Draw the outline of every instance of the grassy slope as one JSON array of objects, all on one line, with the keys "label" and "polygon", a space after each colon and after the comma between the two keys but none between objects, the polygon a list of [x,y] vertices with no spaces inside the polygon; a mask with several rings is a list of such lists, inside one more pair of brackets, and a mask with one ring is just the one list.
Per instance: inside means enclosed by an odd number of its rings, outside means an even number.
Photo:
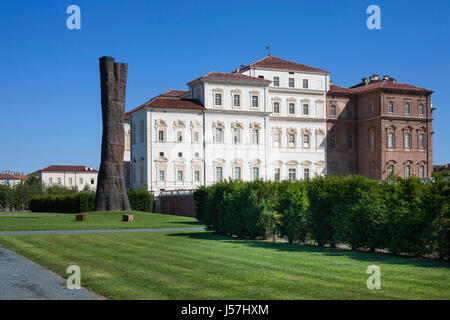
[{"label": "grassy slope", "polygon": [[[157,232],[159,233],[59,235],[0,237],[0,243],[63,275],[70,264],[80,265],[82,272],[82,285],[111,299],[406,299],[450,299],[450,264],[440,262],[356,252],[281,244],[273,244],[254,241],[239,240],[218,236],[208,232]],[[367,290],[366,285],[366,269],[371,263],[380,266],[382,290]]]},{"label": "grassy slope", "polygon": [[133,211],[135,212],[128,212],[135,215],[135,222],[132,223],[122,222],[122,216],[125,212],[100,212],[86,213],[86,221],[76,223],[74,215],[44,216],[4,217],[0,217],[0,231],[21,230],[68,230],[91,229],[153,228],[184,227],[193,227],[202,225],[194,218]]}]

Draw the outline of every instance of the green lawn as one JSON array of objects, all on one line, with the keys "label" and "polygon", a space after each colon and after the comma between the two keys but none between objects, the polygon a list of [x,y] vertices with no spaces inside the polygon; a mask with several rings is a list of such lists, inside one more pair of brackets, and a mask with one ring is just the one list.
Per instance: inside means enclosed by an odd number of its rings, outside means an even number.
[{"label": "green lawn", "polygon": [[[172,232],[60,235],[18,236],[1,236],[0,242],[5,246],[64,276],[68,265],[76,264],[81,267],[82,285],[110,299],[450,299],[450,264],[442,262],[322,248],[270,243],[229,238],[204,231],[188,231],[184,232]],[[381,290],[369,290],[366,286],[366,268],[373,263],[381,268]]]},{"label": "green lawn", "polygon": [[125,212],[98,212],[86,213],[86,220],[81,222],[76,222],[74,214],[63,214],[56,216],[41,216],[38,214],[30,216],[16,217],[0,217],[0,231],[27,230],[68,230],[91,229],[115,229],[146,228],[192,227],[199,226],[203,226],[194,218],[143,212],[133,211],[126,213],[135,214],[135,222],[122,222],[122,216]]}]

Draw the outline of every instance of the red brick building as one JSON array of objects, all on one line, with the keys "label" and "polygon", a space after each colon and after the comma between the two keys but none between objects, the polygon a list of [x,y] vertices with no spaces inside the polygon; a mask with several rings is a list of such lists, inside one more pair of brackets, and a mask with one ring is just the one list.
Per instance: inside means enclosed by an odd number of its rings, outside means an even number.
[{"label": "red brick building", "polygon": [[363,78],[362,82],[350,88],[331,85],[327,97],[327,155],[328,173],[343,175],[353,173],[358,173],[374,179],[385,179],[392,173],[401,177],[416,176],[423,178],[430,177],[433,169],[432,162],[432,114],[431,95],[433,91],[407,84],[397,82],[387,75],[381,78],[376,74],[368,78]]}]

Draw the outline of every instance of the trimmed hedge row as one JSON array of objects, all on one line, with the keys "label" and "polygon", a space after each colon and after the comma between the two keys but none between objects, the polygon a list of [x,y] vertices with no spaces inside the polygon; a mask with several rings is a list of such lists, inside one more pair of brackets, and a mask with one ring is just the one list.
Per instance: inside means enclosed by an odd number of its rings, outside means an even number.
[{"label": "trimmed hedge row", "polygon": [[[80,192],[71,194],[39,196],[30,199],[30,210],[34,212],[46,212],[69,213],[77,213],[94,211],[94,207],[95,193],[91,192]],[[137,211],[151,212],[153,205],[153,197],[149,192],[144,189],[129,191],[128,193],[131,209]]]},{"label": "trimmed hedge row", "polygon": [[200,187],[193,193],[198,219],[206,224],[207,228],[223,235],[236,236],[241,238],[264,239],[280,237],[286,237],[290,243],[298,243],[313,242],[321,246],[343,244],[349,245],[352,249],[361,248],[372,250],[383,249],[396,254],[423,255],[435,255],[441,258],[448,258],[450,254],[450,180],[442,174],[434,176],[434,181],[426,185],[416,178],[403,179],[395,178],[391,181],[378,182],[358,175],[354,175],[340,178],[333,176],[318,177],[308,181],[265,182],[261,181],[247,182],[225,181],[206,187]]}]

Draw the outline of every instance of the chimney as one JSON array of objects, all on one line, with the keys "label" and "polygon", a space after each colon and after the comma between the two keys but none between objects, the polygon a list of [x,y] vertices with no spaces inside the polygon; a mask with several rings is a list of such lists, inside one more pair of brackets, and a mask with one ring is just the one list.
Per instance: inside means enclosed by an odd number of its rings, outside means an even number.
[{"label": "chimney", "polygon": [[373,81],[379,80],[379,75],[375,74],[371,76],[370,79],[371,80],[375,80]]},{"label": "chimney", "polygon": [[362,78],[361,81],[362,79],[362,83],[366,85],[368,82],[368,78]]},{"label": "chimney", "polygon": [[383,78],[383,80],[390,80],[390,77],[388,75],[384,75]]}]

